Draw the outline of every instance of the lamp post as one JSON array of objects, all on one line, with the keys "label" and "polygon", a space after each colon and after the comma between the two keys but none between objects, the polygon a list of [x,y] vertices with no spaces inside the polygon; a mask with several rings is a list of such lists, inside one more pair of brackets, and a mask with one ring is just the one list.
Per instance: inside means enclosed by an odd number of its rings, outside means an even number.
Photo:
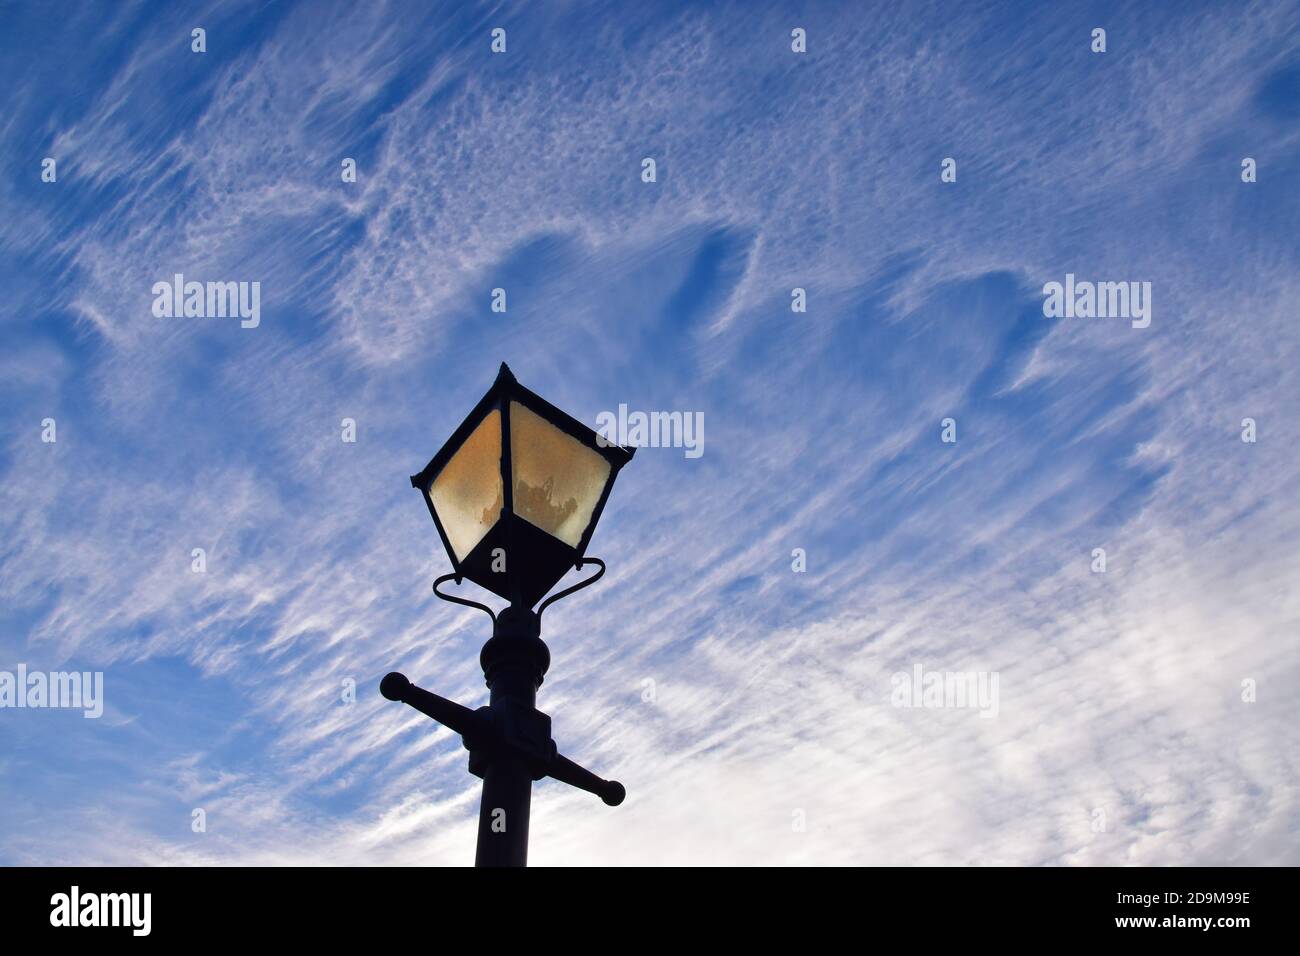
[{"label": "lamp post", "polygon": [[[389,673],[380,684],[383,697],[411,705],[461,736],[469,755],[469,772],[483,779],[476,866],[525,866],[532,781],[548,776],[600,796],[610,807],[620,804],[626,795],[622,784],[600,778],[557,752],[548,716],[535,708],[536,693],[550,664],[549,650],[540,637],[540,616],[549,604],[594,582],[604,573],[605,563],[584,553],[619,470],[631,459],[634,451],[603,442],[593,430],[521,386],[503,362],[496,381],[434,458],[410,482],[422,492],[454,570],[434,581],[434,592],[442,599],[484,610],[493,618],[493,634],[479,654],[490,696],[488,705],[474,710],[417,687],[399,673]],[[511,602],[499,614],[477,602],[439,591],[439,584],[466,579]],[[534,606],[570,569],[596,565],[596,574]]]}]

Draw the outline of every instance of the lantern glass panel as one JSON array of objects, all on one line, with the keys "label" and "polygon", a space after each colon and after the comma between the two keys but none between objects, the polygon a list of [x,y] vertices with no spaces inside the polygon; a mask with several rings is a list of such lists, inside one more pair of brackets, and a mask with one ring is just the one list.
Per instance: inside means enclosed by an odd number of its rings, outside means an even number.
[{"label": "lantern glass panel", "polygon": [[501,411],[492,409],[448,461],[430,487],[429,497],[458,560],[462,562],[500,518],[503,506],[503,486],[501,474]]},{"label": "lantern glass panel", "polygon": [[611,465],[604,456],[517,402],[510,402],[510,441],[514,514],[574,548],[579,546],[610,476]]}]

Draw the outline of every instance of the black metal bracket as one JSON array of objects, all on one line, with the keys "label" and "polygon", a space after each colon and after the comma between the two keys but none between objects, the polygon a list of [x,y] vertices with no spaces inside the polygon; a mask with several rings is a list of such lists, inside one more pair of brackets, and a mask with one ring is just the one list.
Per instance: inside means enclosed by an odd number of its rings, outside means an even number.
[{"label": "black metal bracket", "polygon": [[536,614],[539,619],[544,610],[550,605],[561,599],[594,583],[603,576],[606,570],[605,562],[598,558],[588,557],[578,560],[575,566],[580,571],[585,563],[595,564],[599,567],[596,574],[574,585],[546,598],[537,609]]},{"label": "black metal bracket", "polygon": [[[540,605],[535,613],[538,620],[546,608],[557,601],[593,584],[603,576],[606,570],[606,564],[601,558],[586,557],[578,560],[575,565],[575,570],[582,570],[585,564],[595,564],[598,569],[595,574],[546,598]],[[454,571],[438,577],[433,584],[433,591],[436,596],[445,601],[482,610],[490,616],[495,623],[498,615],[488,606],[476,601],[440,591],[439,586],[453,580],[458,585],[462,583],[463,577]]]},{"label": "black metal bracket", "polygon": [[406,703],[461,736],[463,744],[470,754],[469,767],[471,773],[482,778],[488,764],[503,751],[526,759],[534,781],[547,776],[599,796],[607,805],[616,806],[623,802],[626,792],[622,784],[601,778],[560,754],[551,735],[550,717],[535,709],[510,704],[484,707],[473,710],[414,685],[402,674],[393,671],[383,678],[379,689],[386,699]]},{"label": "black metal bracket", "polygon": [[462,580],[460,575],[454,572],[443,575],[436,579],[432,587],[434,594],[441,599],[448,602],[470,607],[486,612],[495,623],[497,614],[488,606],[478,602],[439,591],[439,585],[453,580],[459,585]]}]

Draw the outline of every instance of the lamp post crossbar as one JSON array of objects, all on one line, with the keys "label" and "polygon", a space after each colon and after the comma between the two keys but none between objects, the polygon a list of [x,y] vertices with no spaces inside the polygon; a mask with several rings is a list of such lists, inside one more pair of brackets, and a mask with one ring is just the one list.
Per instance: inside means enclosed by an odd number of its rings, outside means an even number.
[{"label": "lamp post crossbar", "polygon": [[536,692],[549,666],[549,652],[538,634],[538,616],[529,610],[511,606],[497,616],[493,635],[479,655],[490,693],[489,704],[475,710],[414,685],[403,674],[392,672],[381,681],[381,692],[387,699],[405,703],[458,734],[469,753],[469,771],[483,779],[475,866],[526,866],[532,782],[547,776],[600,797],[609,806],[622,804],[626,791],[620,783],[602,778],[559,753],[551,734],[551,718],[535,708]]}]

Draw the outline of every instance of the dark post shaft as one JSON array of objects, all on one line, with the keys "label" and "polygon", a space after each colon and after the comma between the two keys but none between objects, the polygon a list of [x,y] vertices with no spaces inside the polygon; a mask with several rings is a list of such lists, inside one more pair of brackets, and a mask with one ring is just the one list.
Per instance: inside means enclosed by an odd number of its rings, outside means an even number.
[{"label": "dark post shaft", "polygon": [[489,710],[495,729],[496,745],[487,749],[481,774],[484,780],[476,857],[477,866],[526,866],[532,780],[553,754],[554,744],[550,739],[549,720],[535,710],[536,693],[550,664],[550,654],[540,636],[539,617],[529,609],[513,604],[496,615],[493,637],[484,645],[479,657],[490,692]]},{"label": "dark post shaft", "polygon": [[[527,763],[522,757],[499,751],[491,757],[484,774],[475,866],[526,866],[532,779]],[[512,707],[534,708],[539,675],[526,666],[512,662],[493,674],[490,686],[490,707],[499,714]]]}]

